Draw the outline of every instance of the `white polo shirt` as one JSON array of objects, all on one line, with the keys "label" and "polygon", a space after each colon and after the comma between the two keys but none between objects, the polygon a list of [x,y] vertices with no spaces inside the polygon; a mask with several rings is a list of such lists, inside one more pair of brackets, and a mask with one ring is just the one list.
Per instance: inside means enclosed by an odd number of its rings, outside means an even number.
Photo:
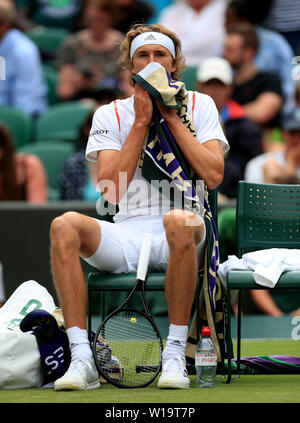
[{"label": "white polo shirt", "polygon": [[[134,104],[134,97],[132,96],[126,99],[114,101],[107,105],[101,106],[95,113],[86,150],[86,159],[92,161],[97,161],[97,155],[100,150],[121,150],[134,122],[135,117]],[[173,207],[164,196],[164,198],[142,177],[141,170],[138,165],[134,176],[128,187],[127,195],[122,198],[119,204],[119,212],[114,218],[115,222],[119,222],[134,216],[162,216]],[[188,91],[188,113],[194,123],[196,134],[196,138],[201,144],[213,139],[220,140],[224,154],[229,150],[229,146],[219,121],[219,115],[214,102],[211,97],[201,93]]]}]

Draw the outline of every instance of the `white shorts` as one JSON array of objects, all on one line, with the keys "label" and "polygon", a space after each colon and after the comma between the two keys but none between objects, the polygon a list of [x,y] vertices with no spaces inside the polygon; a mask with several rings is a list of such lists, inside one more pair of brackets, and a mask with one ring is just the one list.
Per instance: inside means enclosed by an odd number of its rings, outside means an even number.
[{"label": "white shorts", "polygon": [[[102,220],[94,219],[99,223],[101,230],[101,241],[95,253],[84,260],[101,271],[112,273],[135,273],[137,269],[137,265],[143,234],[150,231],[153,235],[152,247],[149,265],[149,270],[153,272],[162,272],[166,270],[169,257],[169,247],[166,238],[162,218],[153,216],[141,216],[116,223],[112,223]],[[205,235],[196,248],[199,260],[199,266],[201,267],[203,263],[203,255],[205,247]]]}]

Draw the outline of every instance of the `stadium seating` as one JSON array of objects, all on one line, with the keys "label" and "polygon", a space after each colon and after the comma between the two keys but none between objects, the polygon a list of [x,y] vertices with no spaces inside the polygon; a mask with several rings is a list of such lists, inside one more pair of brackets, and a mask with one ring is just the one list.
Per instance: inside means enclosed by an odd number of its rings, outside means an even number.
[{"label": "stadium seating", "polygon": [[73,144],[66,142],[48,141],[50,142],[31,143],[20,147],[18,151],[34,154],[39,157],[43,164],[48,177],[49,191],[49,197],[50,201],[59,199],[58,198],[59,176],[64,163],[64,162],[73,150]]},{"label": "stadium seating", "polygon": [[91,112],[91,107],[85,106],[78,102],[73,101],[53,105],[42,115],[38,119],[36,123],[35,134],[35,140],[38,142],[52,140],[62,140],[71,142],[77,140],[79,127],[83,124],[87,116]]},{"label": "stadium seating", "polygon": [[[236,216],[237,244],[239,257],[248,252],[271,248],[281,248],[300,249],[300,185],[257,184],[241,181],[238,185]],[[232,290],[238,290],[237,342],[237,376],[240,372],[241,342],[241,289],[269,289],[256,283],[253,277],[253,270],[230,270],[227,276],[227,345],[231,345],[231,320],[230,315]],[[300,289],[300,271],[288,271],[283,273],[273,289]],[[233,355],[232,350],[228,360],[228,371],[227,384],[231,379],[231,359]]]},{"label": "stadium seating", "polygon": [[26,114],[20,110],[12,107],[6,106],[0,106],[0,122],[4,123],[10,131],[13,138],[14,144],[16,148],[29,143],[32,129],[30,116]]},{"label": "stadium seating", "polygon": [[48,91],[48,104],[51,106],[57,103],[59,103],[60,100],[56,93],[57,79],[57,71],[52,66],[48,65],[43,65],[42,69],[44,78],[47,85]]},{"label": "stadium seating", "polygon": [[46,27],[42,27],[40,26],[31,30],[26,32],[26,35],[36,44],[40,51],[42,56],[43,61],[48,59],[50,60],[55,57],[60,46],[69,33],[68,30],[62,28]]},{"label": "stadium seating", "polygon": [[192,91],[196,89],[196,83],[197,79],[196,78],[197,66],[188,66],[182,71],[181,80],[181,81],[185,83],[185,86],[187,90],[192,90]]}]

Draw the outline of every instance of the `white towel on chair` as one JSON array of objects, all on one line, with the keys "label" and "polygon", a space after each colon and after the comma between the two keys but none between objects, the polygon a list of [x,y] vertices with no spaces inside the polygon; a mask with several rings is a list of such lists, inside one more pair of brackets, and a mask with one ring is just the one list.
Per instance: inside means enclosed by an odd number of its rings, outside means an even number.
[{"label": "white towel on chair", "polygon": [[228,260],[219,265],[218,275],[222,283],[226,286],[227,273],[232,269],[241,270],[253,270],[253,277],[256,283],[271,289],[276,285],[283,271],[300,270],[300,250],[294,249],[273,248],[273,249],[260,250],[244,254],[240,260],[235,256],[228,256]]}]

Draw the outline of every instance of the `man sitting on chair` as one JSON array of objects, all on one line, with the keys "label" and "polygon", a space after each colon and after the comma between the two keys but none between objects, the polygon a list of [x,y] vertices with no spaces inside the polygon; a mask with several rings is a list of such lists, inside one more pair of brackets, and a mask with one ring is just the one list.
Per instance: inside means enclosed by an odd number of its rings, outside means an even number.
[{"label": "man sitting on chair", "polygon": [[[73,212],[68,212],[53,220],[51,227],[51,257],[53,276],[63,312],[70,344],[72,359],[67,373],[55,382],[55,389],[92,389],[100,386],[86,330],[86,287],[80,263],[79,256],[100,270],[113,273],[135,272],[143,233],[152,232],[154,236],[150,260],[150,270],[166,272],[166,294],[170,327],[166,345],[163,352],[162,373],[158,383],[158,388],[189,388],[185,359],[185,349],[189,322],[199,267],[202,263],[206,232],[202,215],[189,210],[176,210],[172,202],[157,191],[154,193],[149,182],[143,175],[140,162],[144,152],[145,139],[149,139],[154,110],[161,114],[161,124],[165,123],[186,161],[193,170],[198,180],[203,180],[208,188],[216,188],[222,180],[224,167],[223,155],[228,149],[228,143],[220,126],[218,112],[212,99],[206,95],[195,92],[185,92],[186,118],[190,117],[194,128],[194,133],[187,127],[175,108],[168,107],[152,99],[146,89],[132,79],[135,94],[129,98],[115,101],[98,109],[95,113],[86,152],[87,159],[98,162],[98,180],[104,198],[113,204],[118,204],[119,211],[114,218],[114,223],[95,219]],[[170,89],[175,88],[183,65],[180,41],[175,34],[160,25],[143,26],[139,24],[129,31],[121,46],[120,64],[126,67],[133,77],[154,67],[158,72],[162,69]]]}]

